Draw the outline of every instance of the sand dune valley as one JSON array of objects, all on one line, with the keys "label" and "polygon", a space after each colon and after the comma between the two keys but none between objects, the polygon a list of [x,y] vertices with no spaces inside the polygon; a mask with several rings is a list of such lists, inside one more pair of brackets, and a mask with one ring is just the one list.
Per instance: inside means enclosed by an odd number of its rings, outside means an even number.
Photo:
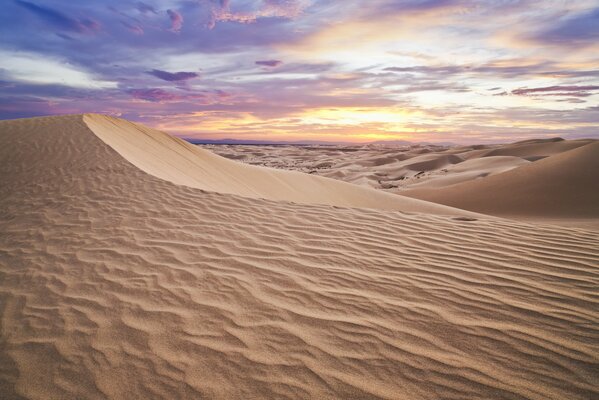
[{"label": "sand dune valley", "polygon": [[599,399],[599,141],[540,139],[509,144],[466,146],[403,145],[299,146],[196,146],[162,132],[121,119],[95,114],[0,120],[0,399]]}]

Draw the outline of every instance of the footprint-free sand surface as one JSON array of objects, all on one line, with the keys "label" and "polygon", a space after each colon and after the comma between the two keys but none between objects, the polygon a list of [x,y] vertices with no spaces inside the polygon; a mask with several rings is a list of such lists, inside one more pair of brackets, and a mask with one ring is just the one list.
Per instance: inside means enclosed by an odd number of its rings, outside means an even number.
[{"label": "footprint-free sand surface", "polygon": [[[528,223],[483,215],[309,175],[237,164],[157,131],[117,119],[92,114],[0,121],[0,399],[598,399],[599,395],[599,231]],[[573,149],[522,164],[548,160]]]},{"label": "footprint-free sand surface", "polygon": [[582,227],[599,230],[599,141],[591,139],[567,140],[554,138],[529,140],[510,144],[463,146],[407,145],[283,146],[206,145],[202,146],[225,157],[251,164],[305,172],[377,189],[382,191],[425,200],[465,210],[520,220]]}]

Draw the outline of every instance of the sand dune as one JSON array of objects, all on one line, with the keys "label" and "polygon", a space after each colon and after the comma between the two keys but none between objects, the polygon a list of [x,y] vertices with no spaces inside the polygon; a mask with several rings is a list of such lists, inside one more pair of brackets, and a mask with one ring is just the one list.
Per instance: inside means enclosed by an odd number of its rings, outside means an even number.
[{"label": "sand dune", "polygon": [[531,162],[519,157],[503,156],[491,156],[462,160],[461,162],[446,166],[439,174],[426,177],[420,181],[410,184],[409,188],[440,188],[489,176],[508,171],[513,169],[530,163]]},{"label": "sand dune", "polygon": [[[590,139],[568,140],[555,138],[530,140],[509,144],[450,147],[424,146],[428,151],[423,154],[423,146],[380,147],[362,146],[315,148],[292,147],[258,148],[254,146],[208,146],[224,156],[260,165],[271,165],[278,168],[294,169],[374,188],[384,191],[496,216],[575,226],[599,229],[598,193],[599,169],[597,165],[599,158],[598,141]],[[351,155],[345,157],[343,151],[349,151]]]},{"label": "sand dune", "polygon": [[275,146],[222,146],[208,145],[204,147],[225,157],[251,164],[305,172],[370,187],[397,194],[407,189],[429,187],[434,188],[447,186],[504,172],[552,154],[557,154],[586,144],[591,141],[565,141],[561,140],[507,145],[485,145],[454,147],[430,146],[405,146],[393,147],[368,145],[352,146]]},{"label": "sand dune", "polygon": [[[599,284],[599,232],[526,224],[497,218],[470,220],[466,217],[289,203],[206,191],[194,187],[190,169],[205,167],[205,152],[194,153],[147,130],[148,140],[120,120],[69,116],[0,122],[0,392],[3,399],[588,399],[598,397],[599,322],[597,288]],[[187,159],[173,164],[165,155],[173,152]],[[232,185],[232,169],[220,176]],[[163,159],[151,161],[153,152]]]},{"label": "sand dune", "polygon": [[513,143],[513,144],[502,146],[498,148],[492,149],[485,153],[484,156],[516,156],[524,158],[531,161],[557,154],[583,146],[592,142],[593,141],[588,139],[567,141],[558,138],[557,139],[541,140],[531,140]]},{"label": "sand dune", "polygon": [[402,194],[487,214],[506,216],[520,216],[564,218],[599,218],[599,142],[592,142],[568,151],[563,152],[500,174],[443,188],[410,190],[402,192]]},{"label": "sand dune", "polygon": [[284,171],[268,168],[244,165],[222,157],[164,133],[127,121],[105,116],[87,114],[82,119],[91,131],[130,162],[147,173],[174,183],[214,192],[234,194],[246,197],[290,201],[311,204],[324,204],[348,207],[360,207],[431,213],[446,215],[466,215],[464,211],[440,205],[398,196],[338,181],[291,171]]}]

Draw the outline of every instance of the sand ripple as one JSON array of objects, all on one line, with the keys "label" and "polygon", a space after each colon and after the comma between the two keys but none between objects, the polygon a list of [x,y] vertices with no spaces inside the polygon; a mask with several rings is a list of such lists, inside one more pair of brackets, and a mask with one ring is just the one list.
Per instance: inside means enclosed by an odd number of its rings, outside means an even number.
[{"label": "sand ripple", "polygon": [[[458,220],[443,216],[305,205],[244,198],[177,186],[139,171],[93,137],[79,138],[66,132],[51,143],[38,144],[39,163],[17,163],[22,151],[14,147],[0,153],[2,177],[11,177],[0,190],[0,289],[1,321],[0,352],[0,388],[3,398],[60,399],[286,398],[483,399],[590,399],[599,397],[599,233],[585,230],[536,226],[498,219]],[[90,151],[81,156],[82,145]],[[31,139],[29,153],[37,143]]]}]

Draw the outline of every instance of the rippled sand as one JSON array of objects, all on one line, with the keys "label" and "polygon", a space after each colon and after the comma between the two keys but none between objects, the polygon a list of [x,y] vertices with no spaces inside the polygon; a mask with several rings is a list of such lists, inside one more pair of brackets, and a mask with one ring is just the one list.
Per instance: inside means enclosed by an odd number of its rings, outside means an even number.
[{"label": "rippled sand", "polygon": [[332,178],[366,187],[480,213],[521,220],[582,227],[599,230],[599,141],[591,139],[567,140],[555,138],[524,141],[510,144],[484,145],[454,147],[426,145],[381,146],[377,145],[329,146],[267,146],[211,145],[202,146],[225,157],[251,164],[305,172],[310,174]]},{"label": "rippled sand", "polygon": [[[131,163],[92,131],[81,115],[0,122],[0,295],[1,317],[0,354],[0,391],[2,399],[164,399],[187,398],[227,399],[298,398],[327,399],[591,399],[599,396],[599,232],[581,229],[534,225],[494,218],[340,207],[336,205],[301,204],[210,192],[156,177]],[[127,134],[142,140],[141,132],[128,128]]]}]

